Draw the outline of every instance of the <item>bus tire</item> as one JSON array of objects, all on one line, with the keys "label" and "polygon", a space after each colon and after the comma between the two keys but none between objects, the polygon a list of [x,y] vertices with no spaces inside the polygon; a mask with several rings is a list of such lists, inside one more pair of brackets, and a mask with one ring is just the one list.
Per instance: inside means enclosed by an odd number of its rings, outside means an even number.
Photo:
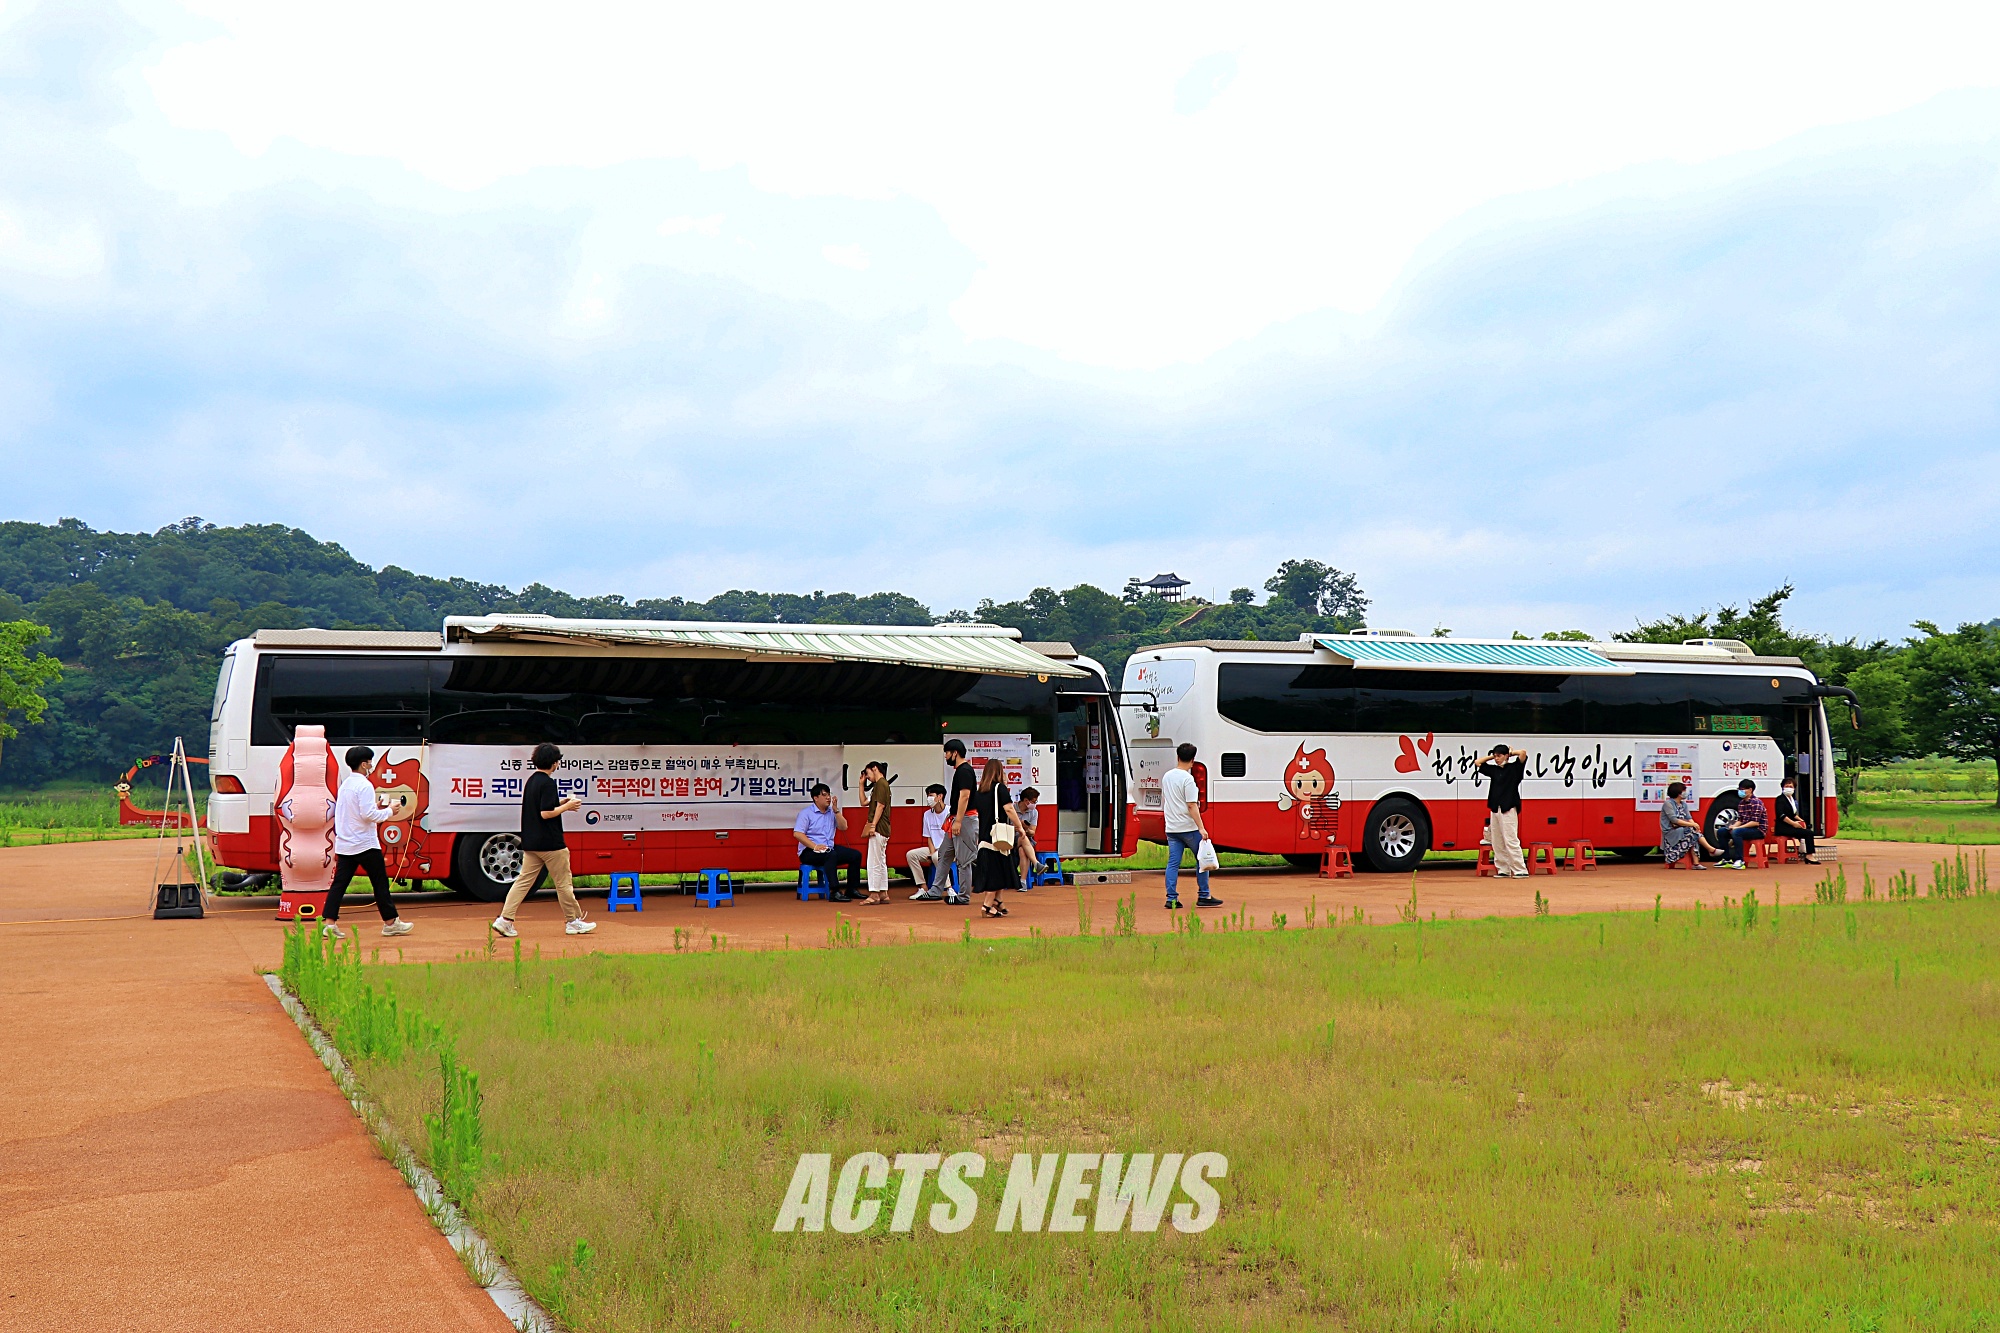
[{"label": "bus tire", "polygon": [[1317,872],[1323,862],[1323,853],[1288,853],[1283,855],[1283,859],[1296,870]]},{"label": "bus tire", "polygon": [[1738,792],[1732,789],[1716,796],[1702,821],[1708,842],[1720,849],[1726,857],[1728,850],[1728,836],[1721,832],[1721,826],[1733,822],[1739,799]]},{"label": "bus tire", "polygon": [[1427,814],[1421,805],[1405,798],[1394,797],[1374,803],[1366,820],[1362,855],[1370,868],[1387,874],[1414,870],[1430,848],[1432,831]]},{"label": "bus tire", "polygon": [[480,902],[500,902],[504,900],[521,863],[519,834],[509,833],[459,834],[455,839],[453,877],[457,892]]}]

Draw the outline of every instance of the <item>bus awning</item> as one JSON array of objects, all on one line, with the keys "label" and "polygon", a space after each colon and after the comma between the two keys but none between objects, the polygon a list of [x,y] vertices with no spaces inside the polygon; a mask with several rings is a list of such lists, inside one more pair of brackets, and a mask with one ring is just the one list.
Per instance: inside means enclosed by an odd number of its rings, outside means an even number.
[{"label": "bus awning", "polygon": [[1531,641],[1470,641],[1441,638],[1414,638],[1359,636],[1317,636],[1316,644],[1360,668],[1400,670],[1456,670],[1465,672],[1626,676],[1636,674],[1632,668],[1607,658],[1589,645],[1571,642]]},{"label": "bus awning", "polygon": [[473,642],[592,643],[609,646],[678,649],[690,655],[744,660],[785,659],[863,662],[1030,677],[1086,678],[1090,673],[1070,663],[1055,660],[1023,645],[1016,630],[1001,627],[952,625],[929,627],[823,626],[586,620],[528,616],[448,617],[445,622],[446,638]]}]

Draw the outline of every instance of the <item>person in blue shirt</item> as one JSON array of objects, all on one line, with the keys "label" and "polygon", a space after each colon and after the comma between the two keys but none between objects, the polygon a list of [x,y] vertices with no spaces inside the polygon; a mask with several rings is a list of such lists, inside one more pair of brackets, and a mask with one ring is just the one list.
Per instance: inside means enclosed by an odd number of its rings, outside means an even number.
[{"label": "person in blue shirt", "polygon": [[[829,899],[834,902],[848,902],[860,899],[860,872],[862,857],[858,849],[837,844],[836,835],[847,828],[846,816],[834,802],[829,788],[821,782],[811,788],[812,803],[801,811],[793,828],[801,863],[815,867],[824,867],[830,888]],[[835,882],[841,866],[847,867],[847,886],[844,893]]]}]

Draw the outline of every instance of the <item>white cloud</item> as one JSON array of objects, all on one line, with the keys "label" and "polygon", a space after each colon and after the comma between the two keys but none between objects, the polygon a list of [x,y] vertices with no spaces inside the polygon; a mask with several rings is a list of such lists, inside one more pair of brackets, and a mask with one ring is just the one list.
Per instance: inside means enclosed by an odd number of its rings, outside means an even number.
[{"label": "white cloud", "polygon": [[835,245],[829,244],[822,247],[821,253],[829,263],[858,272],[867,270],[870,266],[870,257],[864,248],[858,244]]}]

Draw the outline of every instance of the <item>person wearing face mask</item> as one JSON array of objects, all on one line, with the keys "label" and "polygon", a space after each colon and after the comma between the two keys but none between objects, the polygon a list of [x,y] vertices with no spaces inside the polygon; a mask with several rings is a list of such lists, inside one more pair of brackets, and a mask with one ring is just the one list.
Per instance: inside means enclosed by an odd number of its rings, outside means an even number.
[{"label": "person wearing face mask", "polygon": [[1804,862],[1817,865],[1815,840],[1810,821],[1798,801],[1794,779],[1788,777],[1783,780],[1779,796],[1775,804],[1775,835],[1801,840],[1804,850]]}]

